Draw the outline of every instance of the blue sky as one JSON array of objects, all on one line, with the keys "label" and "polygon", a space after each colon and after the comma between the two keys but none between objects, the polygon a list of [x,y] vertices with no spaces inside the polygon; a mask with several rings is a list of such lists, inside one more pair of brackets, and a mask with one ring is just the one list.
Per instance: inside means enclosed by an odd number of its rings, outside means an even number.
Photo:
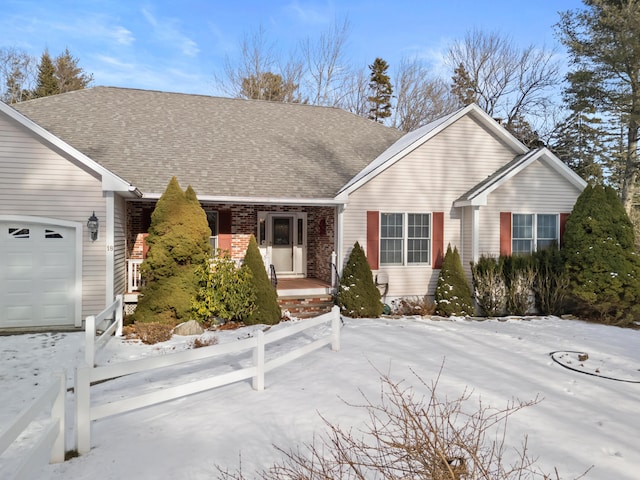
[{"label": "blue sky", "polygon": [[553,25],[559,20],[558,11],[583,7],[580,0],[496,1],[460,0],[386,0],[305,1],[301,0],[267,1],[208,1],[204,0],[138,1],[87,0],[83,1],[1,0],[0,47],[15,47],[39,57],[46,47],[54,57],[68,48],[87,72],[94,74],[94,84],[204,94],[220,94],[213,80],[215,74],[223,75],[225,58],[238,58],[242,37],[263,27],[267,36],[284,55],[307,37],[316,38],[331,27],[337,19],[348,19],[351,26],[346,52],[350,65],[366,67],[376,57],[382,57],[393,67],[403,57],[419,57],[431,62],[436,70],[446,45],[474,28],[511,36],[519,45],[558,46],[559,55],[564,52],[553,35]]}]

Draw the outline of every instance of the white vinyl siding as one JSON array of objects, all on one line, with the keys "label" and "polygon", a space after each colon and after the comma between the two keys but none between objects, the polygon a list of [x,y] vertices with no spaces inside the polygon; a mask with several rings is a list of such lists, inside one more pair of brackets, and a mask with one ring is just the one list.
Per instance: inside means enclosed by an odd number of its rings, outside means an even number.
[{"label": "white vinyl siding", "polygon": [[[4,116],[0,116],[0,214],[9,215],[34,216],[78,222],[83,225],[82,242],[82,267],[83,277],[82,286],[78,285],[78,291],[82,290],[82,317],[99,312],[105,305],[105,267],[106,263],[104,237],[104,231],[106,208],[102,192],[100,179],[83,167],[56,153],[42,143],[30,132]],[[100,233],[97,242],[92,243],[86,230],[86,221],[94,210],[100,221]]]},{"label": "white vinyl siding", "polygon": [[[461,240],[461,209],[452,208],[453,202],[463,193],[513,158],[517,154],[469,116],[465,116],[352,193],[343,217],[344,235],[342,245],[345,261],[356,241],[366,247],[366,211],[418,213],[431,212],[444,212],[444,244],[458,245]],[[439,270],[434,270],[431,265],[397,266],[381,266],[379,270],[384,270],[389,276],[389,296],[425,295],[434,291]],[[467,264],[471,259],[463,259]]]}]

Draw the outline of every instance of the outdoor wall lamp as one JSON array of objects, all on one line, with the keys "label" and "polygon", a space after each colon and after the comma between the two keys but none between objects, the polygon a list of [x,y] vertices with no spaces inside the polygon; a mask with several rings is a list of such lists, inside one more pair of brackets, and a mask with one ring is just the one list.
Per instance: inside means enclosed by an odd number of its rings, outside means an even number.
[{"label": "outdoor wall lamp", "polygon": [[89,218],[87,223],[87,227],[89,231],[91,240],[93,241],[97,240],[98,236],[99,226],[99,221],[95,214],[95,210]]}]

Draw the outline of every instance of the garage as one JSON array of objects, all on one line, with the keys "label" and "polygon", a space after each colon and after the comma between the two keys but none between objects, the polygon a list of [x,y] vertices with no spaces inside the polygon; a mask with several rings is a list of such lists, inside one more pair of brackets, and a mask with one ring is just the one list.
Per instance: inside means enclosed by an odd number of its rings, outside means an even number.
[{"label": "garage", "polygon": [[0,308],[0,328],[16,328],[73,325],[75,316],[77,296],[76,291],[76,227],[63,225],[15,220],[0,220],[0,227]]}]

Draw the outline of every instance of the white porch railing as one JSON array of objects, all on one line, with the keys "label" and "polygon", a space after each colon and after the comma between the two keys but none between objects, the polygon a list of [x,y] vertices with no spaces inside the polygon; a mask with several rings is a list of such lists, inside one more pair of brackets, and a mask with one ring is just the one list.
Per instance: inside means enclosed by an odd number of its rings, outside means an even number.
[{"label": "white porch railing", "polygon": [[127,292],[134,292],[139,290],[141,285],[140,265],[142,264],[143,260],[141,259],[127,259]]},{"label": "white porch railing", "polygon": [[64,461],[65,451],[65,411],[66,373],[62,371],[55,375],[55,381],[50,384],[46,390],[20,413],[13,422],[4,432],[0,433],[0,457],[35,419],[50,408],[50,422],[43,431],[38,434],[38,439],[33,446],[21,452],[18,462],[19,466],[11,473],[0,468],[0,478],[11,478],[16,480],[37,478],[39,471],[48,463],[60,463]]},{"label": "white porch railing", "polygon": [[[89,452],[91,446],[90,433],[92,420],[96,420],[190,395],[251,378],[253,390],[264,390],[264,373],[329,344],[334,352],[340,350],[340,333],[341,319],[337,305],[330,313],[311,319],[305,320],[278,331],[266,333],[258,331],[256,336],[229,343],[111,365],[95,367],[91,364],[77,368],[75,392],[76,396],[76,420],[77,448],[80,455]],[[199,360],[203,360],[222,355],[241,352],[252,349],[252,365],[229,372],[166,388],[154,392],[126,398],[124,391],[122,399],[108,403],[91,406],[90,383],[99,381]],[[265,359],[265,345],[328,322],[331,324],[331,334],[275,358]]]},{"label": "white porch railing", "polygon": [[[123,320],[123,295],[118,295],[113,303],[96,315],[86,317],[85,322],[85,361],[87,365],[93,366],[95,362],[95,357],[96,351],[102,349],[114,335],[118,336],[122,336]],[[103,333],[99,336],[96,336],[96,329],[103,326],[104,322],[111,322],[103,329]]]}]

